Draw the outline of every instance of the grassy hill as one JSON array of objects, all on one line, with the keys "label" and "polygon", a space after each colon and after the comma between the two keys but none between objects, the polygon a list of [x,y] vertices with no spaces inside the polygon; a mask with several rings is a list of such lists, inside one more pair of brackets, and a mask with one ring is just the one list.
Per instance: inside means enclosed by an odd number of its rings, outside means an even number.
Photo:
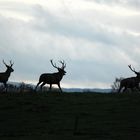
[{"label": "grassy hill", "polygon": [[30,139],[39,140],[59,140],[57,139],[66,140],[140,140],[140,93],[118,94],[114,94],[80,93],[65,93],[60,95],[57,93],[10,93],[6,94],[2,93],[4,94],[0,94],[0,140],[26,140]]}]

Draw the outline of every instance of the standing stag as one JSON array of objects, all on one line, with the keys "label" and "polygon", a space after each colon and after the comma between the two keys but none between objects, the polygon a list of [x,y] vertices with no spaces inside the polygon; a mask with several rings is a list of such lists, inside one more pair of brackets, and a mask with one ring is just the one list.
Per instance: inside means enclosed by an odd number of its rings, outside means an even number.
[{"label": "standing stag", "polygon": [[41,89],[42,91],[42,87],[46,84],[50,84],[50,91],[52,87],[52,84],[57,84],[62,94],[62,90],[60,86],[60,82],[65,74],[66,74],[66,71],[64,70],[66,66],[65,62],[63,61],[59,61],[62,65],[62,67],[60,68],[56,66],[57,65],[53,63],[53,60],[50,60],[51,63],[53,67],[57,69],[59,71],[56,73],[45,73],[41,74],[40,79],[39,77],[39,82],[37,84],[36,88],[35,88],[36,90],[40,83],[41,85]]},{"label": "standing stag", "polygon": [[140,78],[140,72],[136,72],[134,68],[132,69],[131,65],[128,65],[128,66],[132,72],[133,71],[136,75],[136,77],[132,77],[126,78],[122,80],[121,79],[120,86],[120,87],[118,91],[120,93],[122,88],[124,88],[123,92],[127,90],[126,89],[130,88],[132,91],[134,88],[138,88],[136,89],[140,90],[139,88]]},{"label": "standing stag", "polygon": [[5,88],[7,92],[7,82],[10,76],[11,72],[13,72],[14,71],[12,67],[14,63],[13,64],[11,60],[10,63],[10,65],[7,65],[4,61],[3,59],[3,61],[4,65],[8,68],[7,69],[5,72],[1,72],[0,75],[0,82],[4,84],[4,88]]}]

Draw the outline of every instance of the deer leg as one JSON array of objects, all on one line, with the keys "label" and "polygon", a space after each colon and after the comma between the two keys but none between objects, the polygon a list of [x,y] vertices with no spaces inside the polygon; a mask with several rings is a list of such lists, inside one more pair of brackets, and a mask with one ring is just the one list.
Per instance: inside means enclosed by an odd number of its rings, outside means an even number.
[{"label": "deer leg", "polygon": [[120,93],[122,88],[121,85],[118,91],[118,93]]},{"label": "deer leg", "polygon": [[7,91],[7,83],[4,83],[4,86],[3,91],[5,88],[6,93]]},{"label": "deer leg", "polygon": [[136,90],[140,91],[139,85],[135,87],[138,89]]},{"label": "deer leg", "polygon": [[40,88],[42,92],[42,87],[47,83],[43,82],[40,87]]},{"label": "deer leg", "polygon": [[38,82],[35,88],[35,92],[37,89],[37,88],[41,82]]},{"label": "deer leg", "polygon": [[62,90],[60,86],[60,83],[58,83],[58,86],[62,94]]},{"label": "deer leg", "polygon": [[50,84],[50,86],[49,90],[51,91],[52,87],[52,84]]},{"label": "deer leg", "polygon": [[123,91],[124,93],[126,91],[127,87],[125,87]]}]

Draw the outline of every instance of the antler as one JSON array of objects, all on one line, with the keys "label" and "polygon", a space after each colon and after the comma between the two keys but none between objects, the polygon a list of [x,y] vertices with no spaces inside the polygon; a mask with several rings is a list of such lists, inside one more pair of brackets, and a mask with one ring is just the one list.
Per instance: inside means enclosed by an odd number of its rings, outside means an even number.
[{"label": "antler", "polygon": [[66,66],[66,63],[64,61],[63,59],[63,61],[59,61],[62,65],[61,69],[62,68],[63,70]]},{"label": "antler", "polygon": [[136,74],[139,73],[135,71],[135,68],[132,69],[131,65],[128,65],[128,66],[131,70],[132,71],[136,73]]},{"label": "antler", "polygon": [[53,67],[58,69],[59,68],[55,65],[57,64],[53,64],[53,60],[51,59],[50,61]]},{"label": "antler", "polygon": [[7,66],[9,66],[5,63],[4,59],[3,61],[4,65]]},{"label": "antler", "polygon": [[[12,63],[11,59],[10,61],[10,67],[12,67],[14,63]],[[5,66],[9,66],[5,63],[4,59],[3,62],[5,65]]]},{"label": "antler", "polygon": [[14,62],[12,63],[11,59],[10,62],[11,68],[13,66]]},{"label": "antler", "polygon": [[[64,61],[63,59],[63,61],[59,61],[62,65],[61,69],[64,69],[66,67],[66,63]],[[54,64],[52,58],[50,61],[53,67],[58,69],[59,67],[56,66],[56,64]]]}]

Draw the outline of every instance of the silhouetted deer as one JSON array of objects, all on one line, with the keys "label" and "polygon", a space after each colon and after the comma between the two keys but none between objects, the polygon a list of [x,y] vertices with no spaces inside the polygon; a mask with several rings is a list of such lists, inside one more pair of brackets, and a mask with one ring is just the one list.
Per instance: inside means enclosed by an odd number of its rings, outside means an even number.
[{"label": "silhouetted deer", "polygon": [[128,66],[132,72],[133,71],[136,75],[136,77],[132,77],[126,78],[122,80],[121,79],[120,86],[120,87],[118,91],[120,93],[122,88],[124,88],[123,92],[127,90],[126,89],[130,88],[132,91],[134,88],[138,88],[136,89],[140,90],[139,88],[140,78],[140,72],[136,72],[134,68],[132,69],[131,65],[128,65]]},{"label": "silhouetted deer", "polygon": [[50,91],[52,87],[52,84],[57,84],[61,92],[62,92],[62,90],[60,86],[60,82],[65,74],[66,74],[66,70],[65,72],[64,70],[66,66],[65,62],[63,61],[59,61],[62,65],[62,67],[60,68],[55,65],[57,64],[53,64],[53,60],[50,60],[51,63],[53,67],[57,69],[59,71],[56,73],[47,73],[41,74],[40,79],[39,77],[39,82],[38,82],[36,87],[35,90],[36,90],[40,83],[41,85],[41,89],[42,91],[42,87],[46,84],[50,84]]},{"label": "silhouetted deer", "polygon": [[4,84],[4,88],[5,88],[7,92],[7,82],[10,76],[11,72],[13,72],[14,71],[12,67],[14,63],[13,64],[11,60],[10,63],[10,65],[7,65],[4,61],[3,59],[4,66],[5,65],[7,68],[8,69],[4,72],[0,73],[0,82]]}]

